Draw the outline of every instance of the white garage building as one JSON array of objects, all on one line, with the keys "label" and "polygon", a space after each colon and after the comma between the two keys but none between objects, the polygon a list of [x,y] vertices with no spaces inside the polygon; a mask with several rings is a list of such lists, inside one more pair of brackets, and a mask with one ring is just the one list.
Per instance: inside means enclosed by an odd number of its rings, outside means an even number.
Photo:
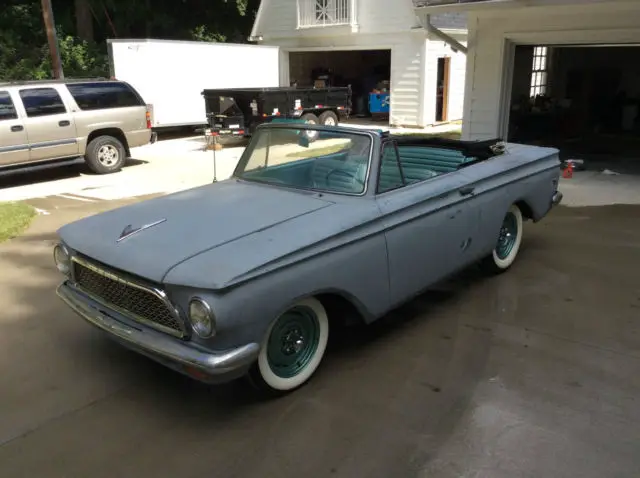
[{"label": "white garage building", "polygon": [[463,12],[467,14],[468,46],[466,85],[464,106],[463,137],[467,139],[506,138],[513,140],[559,145],[584,144],[584,150],[612,153],[619,147],[627,152],[640,151],[640,120],[638,113],[640,102],[640,0],[432,0],[419,2],[419,11],[427,14]]},{"label": "white garage building", "polygon": [[429,19],[418,15],[413,0],[262,0],[250,38],[260,44],[281,46],[281,87],[294,83],[300,86],[312,86],[317,78],[330,71],[333,86],[353,85],[355,107],[362,109],[363,103],[368,103],[368,93],[382,83],[389,82],[390,98],[389,122],[395,126],[425,126],[440,122],[462,119],[465,77],[466,23],[463,13],[436,15]]}]

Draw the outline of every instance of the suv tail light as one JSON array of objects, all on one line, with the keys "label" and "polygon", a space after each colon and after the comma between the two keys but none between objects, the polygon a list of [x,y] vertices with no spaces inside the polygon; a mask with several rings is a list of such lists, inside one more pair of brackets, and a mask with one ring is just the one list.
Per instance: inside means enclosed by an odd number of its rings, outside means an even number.
[{"label": "suv tail light", "polygon": [[147,105],[146,116],[146,127],[147,129],[151,129],[152,128],[151,113],[152,105]]}]

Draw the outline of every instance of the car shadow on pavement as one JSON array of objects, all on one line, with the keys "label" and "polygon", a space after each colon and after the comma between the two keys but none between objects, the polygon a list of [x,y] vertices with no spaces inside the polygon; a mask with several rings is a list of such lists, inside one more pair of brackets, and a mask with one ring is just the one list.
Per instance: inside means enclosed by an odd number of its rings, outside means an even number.
[{"label": "car shadow on pavement", "polygon": [[[639,208],[616,214],[612,209],[572,211],[556,211],[548,221],[529,229],[518,260],[508,273],[488,278],[473,266],[393,312],[370,327],[359,326],[332,334],[330,350],[314,378],[303,388],[278,400],[264,401],[244,382],[208,387],[176,373],[109,340],[75,315],[54,295],[60,277],[51,260],[51,234],[37,232],[0,245],[0,373],[6,385],[0,391],[0,461],[4,476],[60,476],[197,476],[214,473],[221,476],[325,476],[348,477],[463,476],[480,469],[501,470],[496,476],[553,476],[559,469],[567,476],[632,476],[637,467],[637,377],[640,295],[637,284],[638,228],[629,222]],[[579,215],[589,216],[590,220],[573,220]]]},{"label": "car shadow on pavement", "polygon": [[[17,169],[9,174],[0,175],[0,189],[6,189],[15,187],[26,186],[75,178],[82,176],[93,176],[100,177],[88,169],[84,162],[80,163],[54,167],[47,169],[32,171],[23,171]],[[129,158],[120,172],[143,164],[147,164],[148,161],[133,158]],[[112,174],[119,174],[117,172]]]},{"label": "car shadow on pavement", "polygon": [[[10,377],[18,390],[21,382],[38,371],[40,360],[34,360],[38,350],[47,350],[55,345],[54,350],[47,354],[47,375],[35,385],[37,393],[41,393],[41,400],[47,401],[49,382],[58,384],[55,388],[66,388],[69,394],[92,395],[86,389],[97,388],[107,395],[132,393],[147,403],[151,409],[162,407],[198,410],[211,419],[257,401],[256,397],[246,392],[243,384],[237,383],[213,387],[193,381],[119,345],[85,322],[65,306],[55,293],[55,289],[62,280],[51,259],[51,248],[56,235],[47,233],[17,238],[0,246],[2,271],[11,271],[11,281],[0,280],[0,284],[12,293],[0,305],[5,320],[0,321],[4,340],[0,339],[0,374]],[[0,403],[3,409],[10,410],[12,404],[7,404],[0,390]],[[33,355],[31,359],[21,360],[22,354]],[[12,365],[12,358],[20,361],[21,366]],[[66,375],[70,368],[75,369],[72,376]],[[3,432],[0,425],[0,444]],[[74,411],[68,408],[65,413]],[[168,410],[157,410],[162,413]]]},{"label": "car shadow on pavement", "polygon": [[[355,347],[364,349],[375,346],[381,340],[387,340],[395,334],[403,334],[405,329],[413,327],[413,322],[418,322],[428,321],[435,316],[442,310],[455,310],[471,293],[474,289],[483,287],[497,280],[501,280],[500,275],[487,274],[478,264],[474,264],[424,291],[412,300],[391,311],[371,324],[359,324],[339,329],[337,334],[333,334],[329,342],[330,352],[339,356],[349,353]],[[513,267],[518,268],[520,262],[527,262],[530,250],[546,246],[544,238],[536,237],[528,237],[526,242],[522,243],[518,256],[518,261]],[[503,279],[507,278],[506,274]]]},{"label": "car shadow on pavement", "polygon": [[[151,414],[160,417],[178,413],[175,418],[213,423],[254,407],[271,406],[244,380],[213,386],[196,382],[121,346],[87,324],[66,307],[55,295],[55,289],[61,280],[51,258],[52,248],[57,239],[55,232],[33,231],[0,246],[0,267],[6,272],[0,282],[8,293],[0,307],[10,320],[3,322],[0,343],[0,373],[11,378],[18,390],[12,394],[19,397],[20,383],[39,371],[38,351],[51,349],[47,356],[47,375],[36,381],[37,400],[46,408],[53,392],[49,390],[53,383],[72,397],[56,413],[72,413],[82,405],[83,396],[93,400],[100,394],[100,400],[118,400],[119,396],[133,396]],[[487,327],[483,316],[470,316],[464,305],[476,289],[493,280],[472,267],[443,284],[423,294],[369,326],[362,325],[336,330],[331,336],[327,355],[316,376],[300,392],[276,401],[287,404],[323,390],[334,380],[357,394],[368,387],[368,375],[372,370],[385,371],[398,378],[389,365],[400,359],[398,351],[415,358],[432,353],[451,354],[461,328],[488,340]],[[405,370],[400,374],[419,375],[430,393],[439,393],[444,386],[436,377],[424,379],[424,372]],[[0,391],[0,404],[6,409],[20,406],[18,402],[11,404]],[[485,358],[481,354],[473,359],[475,370],[482,370]],[[527,248],[523,248],[521,261],[526,261]],[[3,432],[0,425],[0,443]]]}]

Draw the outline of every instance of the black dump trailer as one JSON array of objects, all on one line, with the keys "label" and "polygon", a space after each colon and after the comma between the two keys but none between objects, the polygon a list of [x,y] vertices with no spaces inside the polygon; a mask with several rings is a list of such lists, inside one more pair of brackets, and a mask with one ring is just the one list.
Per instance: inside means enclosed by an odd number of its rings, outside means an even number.
[{"label": "black dump trailer", "polygon": [[271,88],[207,89],[202,92],[205,102],[207,122],[213,134],[223,136],[229,135],[242,136],[250,136],[260,124],[267,122],[302,122],[327,125],[337,125],[341,119],[348,118],[351,113],[351,87],[315,88],[276,87]]}]

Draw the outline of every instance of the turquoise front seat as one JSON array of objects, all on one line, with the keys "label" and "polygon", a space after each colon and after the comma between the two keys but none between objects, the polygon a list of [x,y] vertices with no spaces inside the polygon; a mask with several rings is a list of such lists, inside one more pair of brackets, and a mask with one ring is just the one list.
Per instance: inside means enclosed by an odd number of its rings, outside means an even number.
[{"label": "turquoise front seat", "polygon": [[366,176],[368,157],[356,157],[343,154],[346,159],[341,159],[334,157],[327,157],[319,158],[314,161],[311,176],[313,187],[317,189],[324,189],[336,192],[358,194],[362,192],[366,180]]}]

